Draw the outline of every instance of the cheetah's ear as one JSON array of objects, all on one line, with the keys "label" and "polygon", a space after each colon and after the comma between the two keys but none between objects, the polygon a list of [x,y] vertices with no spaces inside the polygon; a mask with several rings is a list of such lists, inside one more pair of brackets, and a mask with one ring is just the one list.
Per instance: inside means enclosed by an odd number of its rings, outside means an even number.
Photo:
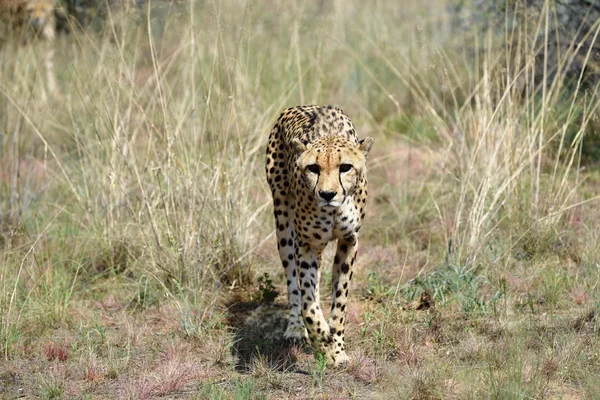
[{"label": "cheetah's ear", "polygon": [[298,155],[306,151],[307,150],[307,146],[299,139],[295,138],[291,140],[290,145],[292,151]]},{"label": "cheetah's ear", "polygon": [[371,137],[367,137],[359,141],[359,150],[361,150],[366,158],[375,140]]}]

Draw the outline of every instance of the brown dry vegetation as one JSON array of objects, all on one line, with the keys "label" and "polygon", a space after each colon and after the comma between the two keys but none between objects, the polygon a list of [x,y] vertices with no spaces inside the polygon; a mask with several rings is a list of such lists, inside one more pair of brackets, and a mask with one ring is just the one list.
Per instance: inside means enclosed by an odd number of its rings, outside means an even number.
[{"label": "brown dry vegetation", "polygon": [[[0,398],[162,398],[223,399],[300,398],[513,399],[550,398],[591,399],[600,397],[600,288],[600,216],[597,203],[600,180],[593,160],[580,157],[598,131],[598,89],[554,70],[545,83],[538,80],[545,66],[544,39],[553,21],[553,2],[546,2],[541,13],[522,19],[507,12],[504,25],[479,23],[469,0],[457,11],[452,0],[411,1],[401,2],[310,2],[234,1],[149,4],[136,18],[106,21],[105,31],[77,31],[54,42],[58,93],[47,93],[40,45],[6,49],[0,57]],[[285,284],[275,246],[270,198],[263,171],[264,150],[269,129],[283,107],[305,103],[339,105],[352,118],[360,134],[377,138],[368,162],[371,196],[347,313],[350,365],[332,370],[305,346],[283,343]],[[566,46],[561,69],[571,71],[569,61],[587,59],[576,46]],[[323,268],[323,286],[330,282],[331,272]]]}]

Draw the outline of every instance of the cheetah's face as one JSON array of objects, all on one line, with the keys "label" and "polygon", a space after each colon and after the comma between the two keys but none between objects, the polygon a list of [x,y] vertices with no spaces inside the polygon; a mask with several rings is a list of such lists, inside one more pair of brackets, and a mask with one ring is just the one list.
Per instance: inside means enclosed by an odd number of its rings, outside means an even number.
[{"label": "cheetah's face", "polygon": [[316,203],[320,207],[340,207],[346,198],[354,193],[366,169],[366,159],[374,139],[368,136],[357,145],[342,137],[325,136],[312,143],[306,145],[296,138],[291,143],[298,155],[297,166],[305,184],[311,191]]},{"label": "cheetah's face", "polygon": [[29,23],[35,30],[39,32],[43,29],[50,17],[54,9],[54,4],[50,1],[29,1],[26,6],[26,10],[27,16]]}]

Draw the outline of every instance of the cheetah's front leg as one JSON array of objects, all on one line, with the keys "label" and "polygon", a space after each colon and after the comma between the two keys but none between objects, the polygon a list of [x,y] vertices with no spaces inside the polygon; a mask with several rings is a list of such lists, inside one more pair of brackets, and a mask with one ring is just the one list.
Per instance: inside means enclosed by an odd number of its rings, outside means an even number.
[{"label": "cheetah's front leg", "polygon": [[277,230],[277,245],[279,254],[286,273],[289,305],[289,314],[287,327],[283,338],[295,341],[302,341],[308,336],[305,329],[301,311],[301,298],[298,283],[296,263],[294,257],[294,251],[295,233],[287,215],[289,210],[283,207],[282,202],[275,202],[275,214]]},{"label": "cheetah's front leg", "polygon": [[319,352],[324,354],[328,362],[333,362],[334,365],[338,365],[342,362],[346,361],[345,354],[338,352],[334,346],[333,337],[328,324],[323,315],[322,310],[317,300],[319,280],[318,259],[317,253],[307,245],[305,244],[297,246],[296,255],[298,260],[300,284],[302,300],[302,315],[311,345]]},{"label": "cheetah's front leg", "polygon": [[336,255],[334,259],[334,263],[332,277],[332,308],[329,323],[330,331],[333,336],[333,345],[337,359],[341,362],[349,361],[349,359],[345,352],[344,344],[345,322],[345,314],[348,298],[348,293],[350,281],[352,277],[352,271],[357,252],[357,239],[354,234],[348,238],[340,239],[338,242]]}]

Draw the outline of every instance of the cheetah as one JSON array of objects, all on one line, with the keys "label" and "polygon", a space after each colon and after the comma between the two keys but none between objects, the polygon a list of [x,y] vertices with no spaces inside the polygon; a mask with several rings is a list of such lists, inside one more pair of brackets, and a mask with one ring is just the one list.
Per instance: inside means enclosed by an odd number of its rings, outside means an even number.
[{"label": "cheetah", "polygon": [[0,0],[0,19],[2,26],[2,36],[0,40],[4,41],[8,38],[12,36],[21,42],[28,42],[35,38],[42,38],[48,40],[54,39],[55,35],[55,28],[54,11],[56,4],[56,0]]},{"label": "cheetah", "polygon": [[[3,47],[10,40],[14,41],[18,44],[23,44],[41,40],[51,42],[55,39],[56,33],[56,25],[55,14],[57,5],[55,0],[0,0],[0,47]],[[53,65],[54,52],[52,48],[46,48],[45,61],[48,83],[48,87],[51,92],[55,92],[56,86],[54,74],[54,63]]]},{"label": "cheetah", "polygon": [[[371,136],[359,141],[352,123],[341,109],[331,106],[311,106],[288,107],[279,117],[270,134],[266,155],[266,175],[273,199],[278,250],[287,279],[288,297],[290,309],[287,327],[284,335],[285,339],[300,340],[307,338],[314,349],[326,357],[327,362],[337,366],[348,361],[344,345],[345,315],[349,286],[353,273],[352,269],[357,255],[358,236],[365,213],[367,198],[366,160],[374,140]],[[320,304],[319,290],[321,255],[327,244],[336,240],[337,245],[332,274],[332,305],[329,320],[325,319]]]}]

